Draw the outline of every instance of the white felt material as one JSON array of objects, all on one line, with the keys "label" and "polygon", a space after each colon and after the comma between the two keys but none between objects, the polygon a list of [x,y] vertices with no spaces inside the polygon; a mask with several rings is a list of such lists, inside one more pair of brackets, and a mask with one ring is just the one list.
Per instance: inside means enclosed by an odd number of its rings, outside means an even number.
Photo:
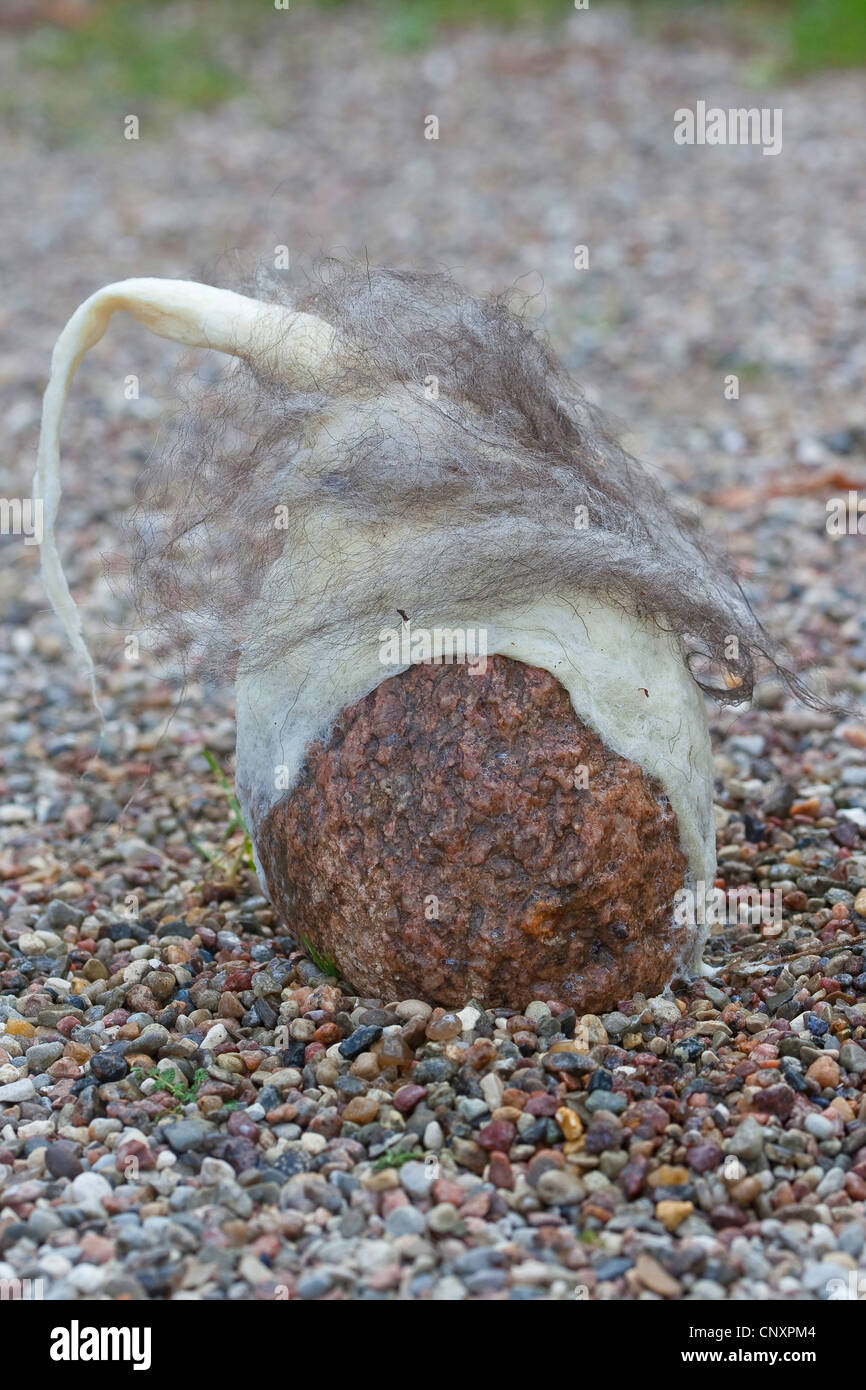
[{"label": "white felt material", "polygon": [[93,664],[82,633],[80,616],[69,590],[56,547],[55,524],[61,495],[59,442],[62,414],[68,391],[82,358],[102,337],[114,312],[127,311],[158,336],[196,347],[210,348],[267,364],[290,379],[305,374],[312,379],[323,368],[333,344],[333,330],[320,319],[214,287],[187,281],[142,278],[113,283],[99,290],[78,307],[62,331],[53,350],[50,375],[43,401],[42,422],[33,497],[43,503],[42,573],[48,596],[64,627],[74,651],[83,661],[93,681]]}]

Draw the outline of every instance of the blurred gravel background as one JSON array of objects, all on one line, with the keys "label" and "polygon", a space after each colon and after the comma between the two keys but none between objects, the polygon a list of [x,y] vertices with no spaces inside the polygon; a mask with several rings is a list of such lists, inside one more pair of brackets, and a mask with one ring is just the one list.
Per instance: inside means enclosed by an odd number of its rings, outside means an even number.
[{"label": "blurred gravel background", "polygon": [[[751,709],[715,715],[721,879],[728,886],[779,886],[785,923],[720,930],[713,941],[719,979],[583,1024],[539,1000],[516,1022],[470,1011],[444,1026],[417,1001],[353,1001],[293,948],[237,859],[244,842],[204,748],[231,774],[232,692],[177,684],[143,650],[138,664],[123,658],[133,619],[105,577],[136,479],[178,402],[177,368],[211,379],[220,367],[117,320],[81,369],[66,412],[60,545],[100,666],[108,723],[102,733],[40,588],[37,547],[0,535],[0,1030],[0,1276],[40,1275],[57,1297],[535,1297],[821,1297],[863,1264],[866,992],[866,735],[861,724],[791,707],[768,681]],[[7,442],[3,496],[28,496],[50,348],[72,309],[99,285],[132,275],[199,277],[227,285],[287,244],[295,262],[335,252],[395,266],[448,267],[474,292],[512,290],[626,440],[724,539],[754,604],[821,689],[858,704],[866,687],[864,536],[827,534],[825,501],[866,487],[862,133],[866,95],[857,70],[786,76],[774,31],[724,10],[596,7],[557,20],[424,30],[356,6],[259,13],[232,29],[224,8],[155,7],[147,43],[88,37],[95,6],[19,3],[0,16],[2,183],[0,400]],[[672,112],[696,102],[783,108],[783,153],[675,146]],[[141,1077],[152,1068],[173,1070],[179,1096]],[[127,930],[120,910],[131,892],[141,914]],[[140,139],[123,139],[126,115],[140,116]],[[275,954],[285,972],[254,981]],[[589,247],[589,269],[573,268],[578,244]],[[124,398],[128,375],[140,378],[140,399]],[[439,140],[423,137],[428,115],[439,117]],[[729,374],[739,376],[739,400],[724,399]]]}]

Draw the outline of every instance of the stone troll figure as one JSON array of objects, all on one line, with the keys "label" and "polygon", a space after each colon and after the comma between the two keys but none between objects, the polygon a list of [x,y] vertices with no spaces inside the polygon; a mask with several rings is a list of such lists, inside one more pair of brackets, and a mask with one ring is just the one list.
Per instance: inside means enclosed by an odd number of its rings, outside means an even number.
[{"label": "stone troll figure", "polygon": [[519,1007],[532,998],[563,1000],[584,1012],[609,1009],[636,992],[657,993],[678,973],[700,971],[706,928],[673,908],[684,892],[699,896],[715,875],[711,753],[703,691],[724,702],[748,699],[759,658],[777,664],[777,652],[726,567],[643,468],[617,445],[545,347],[501,301],[471,299],[450,279],[341,265],[320,273],[294,300],[279,286],[256,298],[184,280],[133,279],[103,287],[78,308],[57,340],[45,399],[35,492],[44,507],[43,571],[48,594],[75,651],[96,677],[56,547],[61,412],[73,375],[116,311],[126,311],[158,336],[238,358],[221,387],[198,406],[146,480],[146,504],[132,514],[132,596],[144,624],[169,639],[186,666],[235,675],[237,714],[237,788],[268,894],[292,932],[332,958],[342,975],[365,996]]}]

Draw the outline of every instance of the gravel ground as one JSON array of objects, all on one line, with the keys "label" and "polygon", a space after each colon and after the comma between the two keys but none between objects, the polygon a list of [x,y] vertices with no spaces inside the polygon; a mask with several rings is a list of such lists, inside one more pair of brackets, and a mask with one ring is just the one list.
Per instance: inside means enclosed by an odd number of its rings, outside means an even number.
[{"label": "gravel ground", "polygon": [[[767,680],[751,708],[714,712],[720,886],[775,891],[781,912],[714,928],[708,956],[718,973],[657,998],[624,998],[613,1015],[576,1017],[557,1000],[527,1000],[519,1016],[467,1006],[451,1015],[418,1000],[359,999],[297,950],[262,896],[204,748],[230,773],[234,726],[230,691],[173,682],[144,648],[135,664],[123,659],[132,618],[102,572],[136,477],[175,401],[179,350],[118,323],[84,366],[67,414],[63,550],[98,653],[107,724],[102,732],[40,590],[35,548],[1,536],[0,717],[0,1278],[42,1278],[48,1298],[817,1299],[866,1265],[866,731],[859,721],[796,708]],[[365,15],[292,13],[292,36],[250,55],[251,96],[128,143],[108,124],[88,145],[57,149],[29,117],[12,125],[2,151],[4,296],[0,391],[10,458],[6,495],[27,495],[49,349],[63,320],[96,285],[131,274],[209,274],[223,283],[283,242],[304,253],[341,247],[383,263],[445,263],[476,291],[516,286],[590,394],[627,424],[627,439],[725,539],[753,601],[821,687],[857,704],[866,688],[863,538],[826,534],[825,499],[866,486],[862,263],[857,262],[866,96],[858,74],[821,76],[759,97],[785,111],[784,152],[675,147],[671,112],[704,96],[725,106],[755,104],[746,55],[724,41],[646,40],[624,11],[578,14],[559,32],[467,32],[418,55],[388,55]],[[3,39],[0,76],[10,76],[16,39]],[[589,245],[590,270],[573,269],[576,243]],[[440,115],[440,140],[424,141],[427,114]],[[740,376],[740,400],[724,400],[727,374]],[[123,396],[131,372],[142,382],[138,402]],[[215,364],[186,357],[206,381]]]}]

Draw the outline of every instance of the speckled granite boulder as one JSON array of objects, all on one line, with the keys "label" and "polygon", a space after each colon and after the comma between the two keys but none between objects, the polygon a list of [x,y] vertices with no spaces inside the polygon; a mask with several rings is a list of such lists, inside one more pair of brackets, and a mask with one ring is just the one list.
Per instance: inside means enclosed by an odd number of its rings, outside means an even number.
[{"label": "speckled granite boulder", "polygon": [[342,713],[328,739],[311,745],[297,784],[270,812],[256,840],[271,896],[294,933],[330,957],[360,993],[388,998],[419,996],[452,1006],[474,997],[490,1006],[522,1007],[532,997],[563,999],[583,1011],[605,1011],[637,990],[655,994],[669,981],[686,948],[685,929],[673,925],[672,902],[687,870],[676,817],[659,782],[609,749],[575,714],[567,693],[550,672],[494,655],[481,675],[461,665],[417,665],[391,678]]}]

